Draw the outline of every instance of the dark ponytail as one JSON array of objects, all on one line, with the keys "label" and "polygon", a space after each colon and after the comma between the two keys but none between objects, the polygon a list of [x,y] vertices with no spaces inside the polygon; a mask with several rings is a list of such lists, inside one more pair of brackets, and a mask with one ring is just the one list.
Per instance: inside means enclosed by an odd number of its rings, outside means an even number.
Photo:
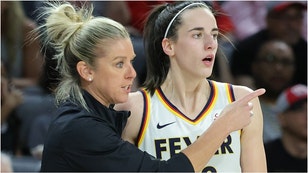
[{"label": "dark ponytail", "polygon": [[[146,21],[144,31],[144,43],[147,66],[147,76],[145,81],[143,85],[145,89],[149,91],[152,96],[155,91],[155,89],[161,86],[165,80],[168,74],[170,67],[170,60],[168,56],[164,52],[162,46],[162,41],[164,37],[167,28],[170,22],[177,13],[189,4],[196,3],[187,9],[190,9],[199,7],[203,7],[209,8],[206,4],[202,2],[197,3],[193,1],[185,1],[183,2],[176,2],[172,4],[160,5],[154,8],[149,15]],[[177,35],[177,31],[181,23],[181,13],[171,24],[167,34],[166,38],[176,41],[178,36]]]}]

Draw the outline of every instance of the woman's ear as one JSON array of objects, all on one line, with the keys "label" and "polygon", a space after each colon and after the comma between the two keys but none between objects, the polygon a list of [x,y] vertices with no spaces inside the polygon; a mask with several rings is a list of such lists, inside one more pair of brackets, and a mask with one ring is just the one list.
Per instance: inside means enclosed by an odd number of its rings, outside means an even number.
[{"label": "woman's ear", "polygon": [[162,47],[164,52],[169,56],[173,56],[174,54],[174,48],[172,43],[173,42],[168,39],[169,38],[164,38],[162,41]]},{"label": "woman's ear", "polygon": [[76,67],[79,74],[84,80],[91,82],[93,79],[93,71],[88,64],[83,61],[80,61],[78,62]]}]

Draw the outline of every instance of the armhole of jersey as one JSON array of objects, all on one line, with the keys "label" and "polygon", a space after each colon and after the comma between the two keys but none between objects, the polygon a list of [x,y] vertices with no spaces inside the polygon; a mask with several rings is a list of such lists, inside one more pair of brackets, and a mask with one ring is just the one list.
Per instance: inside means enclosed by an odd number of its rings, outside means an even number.
[{"label": "armhole of jersey", "polygon": [[232,85],[228,83],[227,82],[227,86],[225,87],[227,87],[228,99],[229,103],[231,103],[235,101],[234,91]]},{"label": "armhole of jersey", "polygon": [[137,138],[137,146],[139,147],[144,138],[145,131],[148,125],[149,118],[150,114],[149,113],[149,109],[150,101],[149,96],[145,90],[143,89],[140,90],[140,91],[142,94],[144,103],[142,119],[141,125],[139,131]]},{"label": "armhole of jersey", "polygon": [[[235,97],[233,87],[231,84],[227,83],[226,84],[226,88],[227,92],[228,102],[231,103],[235,101]],[[241,137],[242,132],[242,129],[240,130],[238,130],[238,131]]]}]

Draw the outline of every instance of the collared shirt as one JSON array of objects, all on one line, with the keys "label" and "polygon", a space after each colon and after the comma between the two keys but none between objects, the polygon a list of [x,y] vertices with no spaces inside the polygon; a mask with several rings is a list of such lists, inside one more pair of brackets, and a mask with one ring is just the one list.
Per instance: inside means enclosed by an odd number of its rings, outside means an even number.
[{"label": "collared shirt", "polygon": [[85,171],[113,172],[117,171],[122,172],[165,172],[169,171],[178,172],[193,172],[194,170],[188,158],[182,153],[178,154],[166,161],[160,161],[147,153],[140,150],[132,144],[121,139],[121,134],[130,113],[126,111],[116,111],[103,105],[96,100],[88,92],[84,91],[83,95],[90,111],[86,110],[79,105],[71,101],[68,101],[59,106],[56,117],[51,124],[45,141],[42,162],[41,171],[44,172],[58,171],[56,172],[75,171]]}]

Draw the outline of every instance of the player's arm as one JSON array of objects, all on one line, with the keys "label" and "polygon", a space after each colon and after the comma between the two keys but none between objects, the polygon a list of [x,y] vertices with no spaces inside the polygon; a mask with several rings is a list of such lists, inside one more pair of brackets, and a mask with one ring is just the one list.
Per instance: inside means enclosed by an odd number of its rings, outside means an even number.
[{"label": "player's arm", "polygon": [[[267,171],[266,164],[266,160],[263,142],[263,117],[261,108],[258,97],[256,98],[251,101],[253,105],[253,115],[251,118],[251,123],[242,130],[241,141],[241,161],[242,171],[245,172],[265,172]],[[244,95],[248,95],[246,94],[252,91],[247,87],[235,86],[234,89],[236,98],[237,97],[241,97]]]},{"label": "player's arm", "polygon": [[140,128],[142,120],[144,103],[142,94],[139,92],[129,93],[129,97],[127,102],[122,104],[116,104],[114,108],[116,109],[114,110],[129,110],[131,113],[130,117],[129,117],[126,125],[122,133],[122,138],[127,141],[133,144],[137,145],[137,138]]},{"label": "player's arm", "polygon": [[[232,103],[226,106],[223,110],[220,115],[204,133],[192,144],[188,147],[182,151],[190,160],[196,172],[201,171],[211,158],[225,139],[231,132],[236,131],[242,129],[248,125],[251,121],[250,110],[251,112],[253,108],[253,104],[248,104],[254,99],[260,95],[265,93],[265,89],[260,89],[249,93]],[[257,159],[252,159],[258,161],[256,164],[260,166],[259,170],[263,170],[264,164],[264,160],[262,156],[258,153]],[[257,105],[255,111],[259,109]],[[247,158],[245,155],[245,159],[250,159],[252,158]],[[254,150],[254,147],[249,149]],[[245,165],[245,171],[247,170]],[[258,145],[259,148],[262,147]],[[253,137],[254,135],[250,136]]]}]

